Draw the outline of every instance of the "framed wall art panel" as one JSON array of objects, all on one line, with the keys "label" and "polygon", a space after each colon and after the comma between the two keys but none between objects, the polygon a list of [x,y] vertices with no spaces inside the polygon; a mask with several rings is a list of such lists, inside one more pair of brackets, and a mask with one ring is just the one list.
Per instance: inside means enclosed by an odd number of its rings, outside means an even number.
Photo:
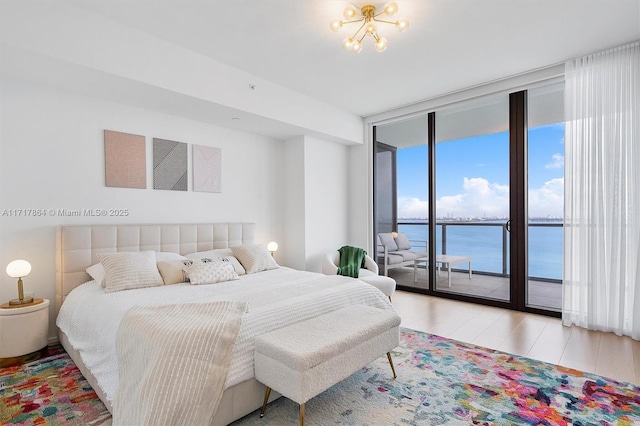
[{"label": "framed wall art panel", "polygon": [[153,140],[153,164],[154,170],[153,179],[154,189],[187,191],[188,178],[187,175],[187,144],[185,143],[155,138]]},{"label": "framed wall art panel", "polygon": [[221,149],[219,148],[196,145],[192,145],[192,152],[193,184],[193,190],[199,192],[204,192],[221,193],[221,177],[222,173],[221,162]]},{"label": "framed wall art panel", "polygon": [[105,164],[105,186],[110,187],[135,188],[144,189],[147,187],[146,182],[146,145],[144,136],[119,132],[110,130],[104,130]]}]

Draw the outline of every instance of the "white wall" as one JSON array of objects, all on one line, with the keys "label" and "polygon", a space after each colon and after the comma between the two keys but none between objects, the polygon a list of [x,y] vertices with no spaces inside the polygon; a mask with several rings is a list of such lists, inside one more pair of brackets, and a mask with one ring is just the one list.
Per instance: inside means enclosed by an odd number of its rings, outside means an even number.
[{"label": "white wall", "polygon": [[328,251],[335,250],[349,243],[348,210],[348,198],[350,182],[348,175],[348,147],[334,143],[308,137],[305,140],[305,188],[306,270],[321,272],[322,259]]},{"label": "white wall", "polygon": [[282,235],[286,237],[286,244],[279,243],[279,250],[275,257],[276,261],[295,269],[305,269],[305,243],[306,239],[305,230],[305,186],[304,137],[300,136],[286,141],[284,145],[283,165],[284,173],[284,222]]},{"label": "white wall", "polygon": [[350,184],[350,188],[348,208],[349,215],[348,219],[349,233],[349,240],[351,245],[365,248],[369,254],[374,253],[374,244],[372,235],[373,223],[373,150],[371,143],[372,138],[371,134],[371,127],[369,124],[368,129],[369,136],[365,145],[353,146],[349,148],[348,158],[349,164],[348,173],[348,177]]},{"label": "white wall", "polygon": [[[59,224],[182,223],[236,221],[256,222],[257,242],[275,240],[286,246],[286,239],[280,233],[283,228],[283,142],[252,134],[118,104],[0,78],[0,266],[2,271],[11,260],[26,258],[33,266],[31,274],[24,279],[25,291],[55,302],[55,228]],[[189,192],[152,190],[152,137],[157,137],[195,144],[222,148],[222,194],[193,192],[189,165]],[[147,189],[107,188],[104,183],[104,129],[144,135],[147,141]],[[7,212],[13,209],[80,209],[115,208],[129,209],[129,217],[43,217],[9,216]],[[17,297],[16,281],[2,272],[0,276],[0,301]],[[55,306],[51,307],[50,335],[55,335]]]},{"label": "white wall", "polygon": [[285,202],[285,216],[283,232],[287,242],[283,248],[282,261],[289,267],[316,272],[321,272],[322,259],[328,251],[335,250],[349,242],[348,209],[348,198],[350,183],[348,177],[348,158],[349,148],[340,144],[306,136],[301,136],[285,142],[284,156],[285,178],[284,190],[287,195]]}]

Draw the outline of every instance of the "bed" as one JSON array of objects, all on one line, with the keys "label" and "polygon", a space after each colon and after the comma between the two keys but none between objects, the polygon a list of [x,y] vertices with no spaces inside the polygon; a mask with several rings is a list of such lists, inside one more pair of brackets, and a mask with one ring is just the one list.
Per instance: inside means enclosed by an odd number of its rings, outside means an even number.
[{"label": "bed", "polygon": [[[251,223],[214,223],[200,224],[65,226],[59,227],[57,233],[57,274],[56,301],[60,342],[110,411],[118,388],[118,364],[115,355],[115,331],[124,314],[135,305],[155,306],[200,301],[230,300],[248,302],[249,310],[245,313],[233,350],[224,392],[213,423],[217,425],[226,425],[261,407],[265,387],[255,380],[253,372],[253,341],[258,335],[350,305],[361,304],[389,310],[393,309],[386,297],[376,288],[358,280],[339,276],[329,276],[282,267],[240,276],[237,280],[211,285],[193,285],[186,283],[108,293],[85,272],[87,268],[99,262],[97,254],[104,253],[149,251],[178,253],[182,255],[255,243],[255,225]],[[88,343],[79,337],[94,339]]]}]

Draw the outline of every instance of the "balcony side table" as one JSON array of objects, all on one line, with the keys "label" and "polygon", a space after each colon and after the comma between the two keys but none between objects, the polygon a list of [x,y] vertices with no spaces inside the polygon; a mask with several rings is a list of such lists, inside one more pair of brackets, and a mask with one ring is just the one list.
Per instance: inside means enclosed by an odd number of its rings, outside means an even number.
[{"label": "balcony side table", "polygon": [[34,302],[24,306],[12,306],[7,303],[0,305],[0,358],[10,358],[25,355],[39,350],[48,345],[49,311],[49,305],[50,303],[48,299],[34,299]]}]

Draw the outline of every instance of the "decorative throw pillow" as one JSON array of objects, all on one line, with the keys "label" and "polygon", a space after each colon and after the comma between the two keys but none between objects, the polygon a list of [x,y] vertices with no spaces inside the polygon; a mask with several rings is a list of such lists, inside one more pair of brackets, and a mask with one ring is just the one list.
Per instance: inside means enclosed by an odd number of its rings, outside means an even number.
[{"label": "decorative throw pillow", "polygon": [[165,285],[169,285],[174,284],[187,282],[190,280],[183,269],[185,265],[182,260],[171,260],[169,261],[161,261],[157,262],[157,266]]},{"label": "decorative throw pillow", "polygon": [[154,251],[103,253],[97,255],[105,270],[105,292],[112,292],[124,290],[157,286],[163,285],[163,281],[156,265],[156,256]]},{"label": "decorative throw pillow", "polygon": [[253,245],[245,245],[232,247],[231,249],[234,255],[240,262],[248,274],[254,273],[266,270],[275,269],[279,267],[279,266],[264,245],[260,244]]},{"label": "decorative throw pillow", "polygon": [[186,258],[191,259],[211,258],[212,259],[218,258],[222,259],[226,259],[233,264],[235,271],[238,275],[243,275],[247,273],[244,268],[238,260],[233,254],[232,250],[227,248],[228,249],[218,249],[194,253],[186,255]]},{"label": "decorative throw pillow", "polygon": [[385,246],[386,247],[388,252],[397,251],[398,247],[392,235],[392,233],[382,233],[378,234],[383,246]]},{"label": "decorative throw pillow", "polygon": [[97,263],[87,268],[86,271],[91,277],[95,281],[102,287],[105,288],[105,271],[104,267],[101,263]]},{"label": "decorative throw pillow", "polygon": [[210,284],[239,279],[232,264],[228,261],[216,260],[217,261],[205,262],[206,263],[194,261],[190,266],[185,265],[184,269],[188,275],[191,283],[196,285],[203,284]]},{"label": "decorative throw pillow", "polygon": [[395,239],[395,242],[399,250],[410,250],[411,248],[411,244],[406,234],[402,233],[398,233],[398,234]]}]

